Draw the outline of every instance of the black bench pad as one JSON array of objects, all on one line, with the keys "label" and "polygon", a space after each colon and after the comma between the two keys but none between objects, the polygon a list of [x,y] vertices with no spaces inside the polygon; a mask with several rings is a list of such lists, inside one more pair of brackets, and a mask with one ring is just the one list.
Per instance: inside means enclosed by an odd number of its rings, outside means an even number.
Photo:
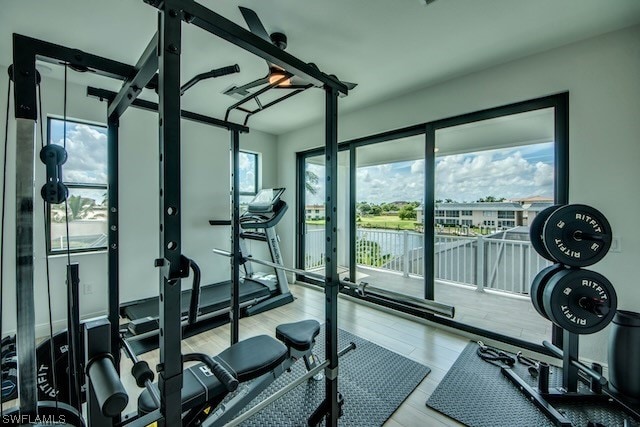
[{"label": "black bench pad", "polygon": [[[239,342],[220,353],[218,357],[228,364],[237,375],[238,380],[242,382],[256,378],[274,369],[287,358],[288,349],[282,343],[267,335],[260,335]],[[184,370],[183,375],[182,402],[182,411],[185,412],[197,406],[202,405],[217,396],[225,395],[227,392],[225,388],[203,363],[198,363]],[[138,410],[140,415],[151,412],[157,408],[148,390],[145,389],[138,398]],[[157,383],[152,386],[157,390]]]},{"label": "black bench pad", "polygon": [[276,337],[283,342],[288,347],[292,347],[301,351],[307,351],[312,348],[315,337],[320,333],[320,323],[315,320],[306,320],[297,322],[279,325],[276,329]]}]

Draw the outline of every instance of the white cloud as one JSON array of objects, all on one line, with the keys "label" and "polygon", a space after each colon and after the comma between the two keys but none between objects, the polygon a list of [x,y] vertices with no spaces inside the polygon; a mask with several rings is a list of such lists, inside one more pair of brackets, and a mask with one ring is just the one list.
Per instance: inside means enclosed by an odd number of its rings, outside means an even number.
[{"label": "white cloud", "polygon": [[[93,126],[82,124],[73,124],[67,128],[66,147],[68,154],[67,160],[63,166],[63,179],[68,182],[91,183],[107,183],[107,138],[106,133],[100,132]],[[57,143],[62,146],[63,142],[61,138]]]},{"label": "white cloud", "polygon": [[[522,147],[504,150],[491,150],[478,153],[462,154],[438,157],[436,167],[436,199],[452,199],[458,201],[472,201],[491,195],[498,197],[513,198],[525,197],[533,195],[553,196],[554,165],[538,161],[541,157],[553,161],[553,144],[541,144],[531,147]],[[411,161],[357,168],[356,174],[357,200],[378,203],[403,200],[408,201],[422,201],[424,196],[425,164],[423,158]],[[316,196],[308,197],[307,203],[323,203],[324,192],[319,191]],[[322,166],[308,164],[308,168],[324,179],[324,170]]]}]

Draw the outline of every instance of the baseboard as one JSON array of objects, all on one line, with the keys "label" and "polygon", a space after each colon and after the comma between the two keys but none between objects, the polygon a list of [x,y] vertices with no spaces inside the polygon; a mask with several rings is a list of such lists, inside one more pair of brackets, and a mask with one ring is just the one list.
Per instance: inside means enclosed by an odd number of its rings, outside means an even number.
[{"label": "baseboard", "polygon": [[[36,340],[44,339],[48,338],[50,334],[50,330],[49,323],[48,322],[44,323],[38,324],[35,327],[35,332]],[[67,319],[59,319],[53,321],[53,332],[54,334],[61,330],[66,329],[67,325]],[[101,312],[96,312],[84,314],[81,318],[81,320],[84,320],[96,317],[105,316],[107,311],[99,311]],[[10,329],[12,330],[3,331],[4,336],[16,334],[16,329]]]}]

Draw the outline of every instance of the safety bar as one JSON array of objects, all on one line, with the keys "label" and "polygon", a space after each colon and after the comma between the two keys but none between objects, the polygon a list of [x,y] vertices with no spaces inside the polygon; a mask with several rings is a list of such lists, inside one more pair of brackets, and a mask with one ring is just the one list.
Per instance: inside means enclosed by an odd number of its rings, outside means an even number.
[{"label": "safety bar", "polygon": [[407,305],[411,307],[427,311],[430,313],[452,318],[455,316],[455,307],[450,305],[433,301],[417,298],[369,285],[368,283],[364,282],[356,284],[347,280],[341,280],[341,284],[345,287],[352,290],[356,294],[353,296],[365,298],[370,296],[393,301],[397,303]]},{"label": "safety bar", "polygon": [[[367,283],[356,284],[345,280],[341,280],[341,284],[343,288],[352,289],[355,297],[366,298],[370,296],[391,300],[400,304],[408,305],[415,309],[423,310],[432,314],[436,314],[454,319],[455,313],[455,307],[450,305],[433,301],[420,299],[394,292],[368,285]],[[299,269],[286,267],[275,263],[247,256],[243,258],[244,262],[248,261],[281,270],[291,272],[323,282],[326,280],[323,275]],[[227,251],[219,249],[213,249],[214,253],[228,257],[231,257],[231,253]]]}]

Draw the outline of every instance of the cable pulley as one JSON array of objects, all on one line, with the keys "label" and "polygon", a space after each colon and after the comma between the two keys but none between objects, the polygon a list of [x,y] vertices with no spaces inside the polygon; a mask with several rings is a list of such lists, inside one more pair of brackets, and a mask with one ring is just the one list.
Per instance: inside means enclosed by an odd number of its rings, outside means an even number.
[{"label": "cable pulley", "polygon": [[44,200],[51,204],[60,204],[66,200],[69,192],[67,187],[62,181],[62,165],[67,161],[67,152],[64,147],[56,144],[48,144],[43,147],[40,152],[40,159],[46,166],[46,182],[41,189],[41,195]]}]

